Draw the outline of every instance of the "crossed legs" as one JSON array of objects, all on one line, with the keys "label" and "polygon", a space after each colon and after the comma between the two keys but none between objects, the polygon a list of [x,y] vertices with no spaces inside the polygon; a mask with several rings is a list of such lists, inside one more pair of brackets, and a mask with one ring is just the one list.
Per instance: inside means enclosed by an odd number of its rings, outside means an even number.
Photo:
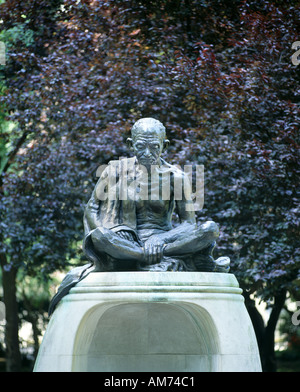
[{"label": "crossed legs", "polygon": [[[92,242],[97,252],[100,254],[104,253],[121,262],[123,259],[124,261],[133,260],[139,262],[144,262],[144,249],[135,241],[131,241],[122,237],[111,230],[100,227],[91,232]],[[219,235],[219,230],[217,225],[213,221],[208,221],[190,232],[182,234],[172,242],[168,243],[164,246],[163,255],[171,257],[191,255],[211,246],[215,241]]]}]

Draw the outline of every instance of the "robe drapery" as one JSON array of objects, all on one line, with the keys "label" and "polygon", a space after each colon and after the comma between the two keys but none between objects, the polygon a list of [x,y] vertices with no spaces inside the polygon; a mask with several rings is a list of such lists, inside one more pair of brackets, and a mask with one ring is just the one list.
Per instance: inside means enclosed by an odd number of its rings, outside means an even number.
[{"label": "robe drapery", "polygon": [[[91,197],[86,207],[84,217],[84,224],[85,236],[83,244],[84,251],[87,257],[96,264],[102,261],[104,257],[96,252],[92,242],[91,235],[93,231],[98,227],[102,227],[116,232],[125,230],[132,233],[134,240],[141,246],[143,245],[137,233],[136,198],[145,196],[145,193],[141,195],[139,192],[147,192],[148,195],[148,189],[143,189],[139,188],[141,175],[148,176],[145,172],[141,173],[136,157],[121,159],[117,161],[111,161],[103,171],[95,187]],[[155,167],[156,173],[159,174],[176,177],[183,181],[184,177],[184,173],[178,168],[165,162],[162,158],[161,165]],[[170,202],[170,207],[173,211],[175,207],[175,202]]]},{"label": "robe drapery", "polygon": [[[98,227],[103,227],[111,230],[115,232],[122,230],[130,231],[136,234],[136,220],[135,205],[134,201],[129,198],[126,200],[120,200],[120,188],[122,193],[124,187],[125,173],[128,173],[127,183],[134,180],[134,176],[135,158],[130,158],[117,161],[111,161],[102,173],[94,189],[90,199],[85,209],[84,218],[84,229],[85,235],[83,243],[83,249],[87,257],[96,264],[100,256],[95,251],[91,239],[91,233]],[[121,199],[124,198],[121,194]]]}]

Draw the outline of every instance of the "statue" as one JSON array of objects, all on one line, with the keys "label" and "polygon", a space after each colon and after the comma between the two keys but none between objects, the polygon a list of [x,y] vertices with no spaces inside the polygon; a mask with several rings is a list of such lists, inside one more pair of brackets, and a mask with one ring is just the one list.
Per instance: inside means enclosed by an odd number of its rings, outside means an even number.
[{"label": "statue", "polygon": [[[185,173],[177,167],[164,161],[160,156],[168,145],[165,128],[161,122],[152,118],[143,118],[134,124],[131,137],[126,140],[134,156],[110,162],[103,171],[86,207],[84,215],[85,236],[83,246],[84,253],[92,263],[82,267],[78,267],[68,273],[51,303],[49,313],[53,311],[56,304],[72,287],[91,272],[112,271],[185,271],[228,272],[230,260],[227,256],[214,260],[212,255],[219,233],[218,225],[213,220],[197,226],[192,203],[190,185]],[[168,197],[162,197],[163,178],[169,178]],[[180,224],[174,228],[171,223],[174,209],[178,213]],[[178,185],[185,188],[180,190],[181,198],[175,198],[176,188],[178,192]],[[107,193],[107,186],[111,187]]]}]

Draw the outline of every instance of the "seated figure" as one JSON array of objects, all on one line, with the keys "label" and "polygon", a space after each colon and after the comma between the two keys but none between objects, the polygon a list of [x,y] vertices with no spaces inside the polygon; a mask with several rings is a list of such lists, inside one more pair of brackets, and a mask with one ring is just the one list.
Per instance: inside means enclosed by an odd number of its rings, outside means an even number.
[{"label": "seated figure", "polygon": [[[70,289],[91,272],[118,271],[185,271],[228,272],[230,260],[227,256],[214,260],[212,254],[219,231],[217,223],[210,221],[197,226],[191,195],[190,183],[185,173],[176,166],[166,163],[160,156],[169,143],[166,137],[165,128],[161,122],[152,118],[143,118],[134,124],[131,137],[127,141],[135,157],[111,161],[102,172],[85,210],[84,217],[85,238],[83,244],[84,253],[92,263],[73,269],[67,274],[50,304],[49,315],[51,315],[60,299],[68,293]],[[174,210],[178,213],[180,224],[175,227],[171,224]],[[168,181],[167,194],[163,195],[163,185]],[[183,197],[175,197],[179,186],[179,193]]]},{"label": "seated figure", "polygon": [[[223,258],[218,264],[213,260],[212,253],[219,231],[217,224],[211,221],[198,226],[195,219],[195,213],[191,206],[192,202],[190,185],[186,174],[176,166],[168,164],[161,158],[161,154],[168,145],[165,128],[161,122],[152,118],[143,118],[133,125],[131,138],[126,140],[134,154],[134,158],[125,158],[118,161],[111,161],[102,174],[94,190],[85,210],[84,221],[85,231],[84,250],[86,255],[96,266],[96,271],[221,271],[225,272],[228,268],[228,260]],[[162,198],[163,177],[168,174],[169,183],[168,198]],[[182,198],[176,199],[174,190],[175,184],[182,184]],[[172,216],[175,209],[181,223],[173,229],[172,222]],[[109,192],[104,192],[105,186],[110,184],[111,176],[115,177]],[[127,192],[124,196],[124,187]]]}]

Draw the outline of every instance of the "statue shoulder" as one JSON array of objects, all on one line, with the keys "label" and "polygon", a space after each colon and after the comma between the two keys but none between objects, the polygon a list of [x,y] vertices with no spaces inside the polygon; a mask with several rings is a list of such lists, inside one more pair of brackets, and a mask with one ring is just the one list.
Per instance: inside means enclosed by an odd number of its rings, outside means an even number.
[{"label": "statue shoulder", "polygon": [[109,174],[109,171],[113,169],[116,174],[118,174],[121,170],[121,169],[133,167],[136,161],[135,157],[130,158],[124,157],[125,158],[120,158],[117,160],[112,160],[107,163],[109,164],[104,164],[99,166],[97,170],[96,177],[98,177],[100,181],[102,178],[106,178]]},{"label": "statue shoulder", "polygon": [[165,160],[161,159],[162,163],[162,168],[163,168],[168,171],[172,173],[173,173],[174,177],[178,178],[182,178],[186,176],[180,165],[175,165],[167,163]]}]

